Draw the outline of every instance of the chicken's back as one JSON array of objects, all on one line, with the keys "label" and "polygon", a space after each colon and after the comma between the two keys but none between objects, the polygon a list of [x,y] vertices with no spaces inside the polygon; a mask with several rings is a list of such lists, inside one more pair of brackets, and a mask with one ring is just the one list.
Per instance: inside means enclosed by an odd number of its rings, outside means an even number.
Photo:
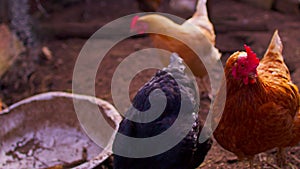
[{"label": "chicken's back", "polygon": [[282,50],[283,46],[277,31],[276,31],[273,36],[270,44],[267,51],[264,56],[260,62],[260,64],[258,67],[258,73],[263,77],[267,78],[271,78],[275,80],[282,80],[289,81],[291,80],[290,73],[285,63],[284,64],[284,59],[282,55]]},{"label": "chicken's back", "polygon": [[264,56],[260,62],[260,64],[257,69],[259,76],[264,80],[267,89],[270,93],[274,91],[270,96],[270,97],[274,96],[269,100],[273,100],[277,99],[282,100],[283,106],[290,110],[289,114],[290,114],[292,118],[296,117],[296,113],[298,112],[300,99],[299,94],[298,87],[292,82],[289,70],[285,63],[283,58],[282,53],[283,46],[277,30],[276,30],[273,36],[267,51]]},{"label": "chicken's back", "polygon": [[[198,0],[197,9],[195,13],[191,18],[184,22],[180,25],[172,21],[168,18],[158,15],[154,14],[146,15],[139,18],[139,21],[147,23],[148,27],[147,28],[149,32],[159,32],[159,34],[150,34],[153,41],[153,45],[157,48],[165,49],[171,52],[175,52],[179,54],[192,71],[195,76],[202,78],[207,75],[207,72],[203,62],[202,58],[208,59],[210,63],[215,63],[220,59],[221,55],[215,47],[215,35],[214,28],[208,17],[207,13],[206,0]],[[162,63],[167,66],[168,61],[167,59],[162,59]]]},{"label": "chicken's back", "polygon": [[[190,48],[183,42],[180,41],[172,37],[170,37],[162,35],[152,35],[153,44],[154,44],[156,48],[164,49],[170,51],[178,53],[183,59],[186,64],[196,77],[203,78],[207,73],[206,69],[202,62],[200,57]],[[162,60],[163,65],[168,65],[169,61],[165,58],[160,59]],[[183,39],[187,39],[184,36]]]}]

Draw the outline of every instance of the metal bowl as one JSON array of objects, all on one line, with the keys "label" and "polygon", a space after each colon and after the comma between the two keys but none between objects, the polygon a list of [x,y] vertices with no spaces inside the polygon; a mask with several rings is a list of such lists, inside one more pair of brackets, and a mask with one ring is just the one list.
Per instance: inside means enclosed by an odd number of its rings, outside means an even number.
[{"label": "metal bowl", "polygon": [[[101,163],[111,155],[111,145],[116,132],[104,133],[109,137],[109,142],[106,147],[102,147],[95,144],[85,132],[88,128],[83,129],[75,113],[73,101],[86,106],[99,106],[98,112],[85,112],[88,116],[93,115],[102,118],[117,131],[121,117],[114,107],[106,101],[93,97],[61,92],[50,92],[31,97],[14,104],[0,112],[0,168],[58,168],[93,168]],[[96,123],[94,127],[99,126]]]}]

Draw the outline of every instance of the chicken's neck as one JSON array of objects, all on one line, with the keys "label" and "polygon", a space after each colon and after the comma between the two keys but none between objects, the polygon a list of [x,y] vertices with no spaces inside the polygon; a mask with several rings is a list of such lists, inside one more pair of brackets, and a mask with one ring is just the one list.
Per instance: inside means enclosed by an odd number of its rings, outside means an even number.
[{"label": "chicken's neck", "polygon": [[237,93],[246,94],[244,95],[249,95],[249,93],[253,93],[251,95],[255,96],[257,94],[266,94],[266,84],[260,76],[257,76],[255,80],[256,80],[255,83],[244,84],[243,81],[244,80],[235,79],[231,77],[232,78],[227,78],[227,94],[230,95],[236,95]]}]

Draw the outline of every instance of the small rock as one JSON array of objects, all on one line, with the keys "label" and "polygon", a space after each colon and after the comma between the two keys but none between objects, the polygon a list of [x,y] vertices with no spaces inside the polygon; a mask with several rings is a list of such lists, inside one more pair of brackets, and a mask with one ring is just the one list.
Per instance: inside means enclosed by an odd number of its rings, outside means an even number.
[{"label": "small rock", "polygon": [[48,47],[44,46],[43,48],[42,46],[42,53],[41,53],[43,57],[44,57],[48,60],[52,60],[52,53]]},{"label": "small rock", "polygon": [[229,156],[231,157],[227,157],[227,163],[230,164],[237,163],[238,162],[238,158],[237,157]]}]

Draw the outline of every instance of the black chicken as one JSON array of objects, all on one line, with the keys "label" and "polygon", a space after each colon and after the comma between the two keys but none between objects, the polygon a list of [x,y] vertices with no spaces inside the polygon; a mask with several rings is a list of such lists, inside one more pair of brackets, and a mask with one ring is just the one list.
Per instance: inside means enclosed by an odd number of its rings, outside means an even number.
[{"label": "black chicken", "polygon": [[[162,70],[157,72],[155,76],[139,90],[133,101],[133,106],[125,113],[126,117],[142,120],[146,118],[145,113],[157,113],[158,109],[160,109],[154,106],[161,103],[164,98],[166,101],[165,108],[158,118],[148,123],[141,123],[135,122],[126,118],[120,123],[119,132],[116,136],[113,146],[113,151],[117,153],[121,151],[125,152],[138,151],[143,153],[144,150],[148,151],[150,147],[139,147],[135,143],[124,140],[120,133],[129,137],[140,138],[149,138],[160,134],[171,128],[171,126],[175,124],[175,120],[180,117],[179,121],[171,134],[177,136],[184,133],[183,137],[172,147],[166,151],[154,156],[145,156],[144,158],[134,157],[126,157],[119,155],[114,155],[114,169],[193,169],[199,166],[203,161],[212,144],[212,140],[210,138],[203,143],[197,142],[202,128],[202,124],[198,118],[198,112],[199,108],[198,99],[198,93],[196,89],[196,85],[184,72],[185,67],[182,63],[182,59],[174,53],[171,57],[171,61],[170,65]],[[163,140],[158,141],[156,145],[152,145],[150,149],[155,149]],[[163,91],[158,93],[157,89]]]}]

